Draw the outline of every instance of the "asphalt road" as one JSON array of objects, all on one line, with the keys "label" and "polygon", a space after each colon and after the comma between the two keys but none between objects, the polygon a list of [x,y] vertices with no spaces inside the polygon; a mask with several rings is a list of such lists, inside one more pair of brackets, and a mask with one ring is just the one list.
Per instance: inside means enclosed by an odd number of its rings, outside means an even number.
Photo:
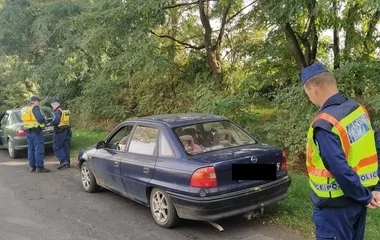
[{"label": "asphalt road", "polygon": [[199,240],[203,239],[214,240],[223,238],[237,240],[299,240],[303,238],[281,226],[265,223],[259,220],[253,220],[249,221],[240,216],[217,222],[224,228],[224,232],[220,232],[215,228],[207,223],[192,221],[184,221],[178,228],[169,230],[161,228],[154,223],[149,209],[134,202],[106,190],[92,194],[84,192],[81,185],[79,170],[75,167],[62,170],[56,170],[57,163],[52,152],[46,155],[45,166],[51,169],[51,173],[28,173],[28,159],[21,159],[11,160],[8,156],[6,150],[0,150],[0,240],[65,240],[69,239],[82,240],[90,239],[97,240],[109,239],[116,240],[120,239],[147,240],[170,240],[174,239],[189,240]]}]

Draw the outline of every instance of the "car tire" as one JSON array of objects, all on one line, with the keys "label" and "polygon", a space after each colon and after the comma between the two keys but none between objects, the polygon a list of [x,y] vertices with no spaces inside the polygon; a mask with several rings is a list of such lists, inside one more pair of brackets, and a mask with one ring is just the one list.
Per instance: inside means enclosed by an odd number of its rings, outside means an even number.
[{"label": "car tire", "polygon": [[87,192],[91,193],[96,192],[99,188],[99,187],[94,176],[89,167],[87,162],[83,162],[83,163],[81,166],[81,180],[83,189]]},{"label": "car tire", "polygon": [[158,226],[165,228],[172,228],[176,227],[179,223],[180,219],[177,214],[176,210],[166,192],[160,189],[155,188],[151,191],[150,198],[150,208],[152,215],[152,216]]},{"label": "car tire", "polygon": [[19,157],[19,151],[14,149],[13,141],[12,139],[8,139],[8,144],[7,142],[8,148],[8,153],[10,158],[14,159],[18,157]]}]

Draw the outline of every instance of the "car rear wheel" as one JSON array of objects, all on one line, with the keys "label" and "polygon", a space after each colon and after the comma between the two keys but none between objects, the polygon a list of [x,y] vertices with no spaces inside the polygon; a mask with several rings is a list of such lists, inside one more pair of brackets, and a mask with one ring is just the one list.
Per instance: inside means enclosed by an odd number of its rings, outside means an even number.
[{"label": "car rear wheel", "polygon": [[89,167],[87,162],[83,162],[83,163],[81,166],[81,177],[82,185],[85,191],[88,192],[92,193],[97,191],[99,188],[99,187],[96,182],[96,180],[94,176]]},{"label": "car rear wheel", "polygon": [[13,141],[12,139],[8,139],[8,150],[9,156],[13,159],[17,158],[19,155],[19,151],[15,150],[14,147]]},{"label": "car rear wheel", "polygon": [[153,217],[156,223],[160,226],[164,228],[172,228],[178,225],[178,224],[180,220],[174,207],[166,192],[160,189],[155,188],[151,191],[150,198],[150,209]]}]

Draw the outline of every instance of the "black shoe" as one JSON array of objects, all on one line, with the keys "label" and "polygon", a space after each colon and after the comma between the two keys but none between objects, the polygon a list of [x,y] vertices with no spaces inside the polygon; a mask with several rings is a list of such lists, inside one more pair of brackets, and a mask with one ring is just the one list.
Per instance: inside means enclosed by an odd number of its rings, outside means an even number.
[{"label": "black shoe", "polygon": [[50,172],[50,169],[48,169],[44,167],[37,167],[35,172],[38,173],[46,173]]},{"label": "black shoe", "polygon": [[59,169],[66,168],[70,168],[70,164],[68,163],[62,163],[56,168]]},{"label": "black shoe", "polygon": [[29,172],[35,172],[36,171],[36,167],[30,167]]}]

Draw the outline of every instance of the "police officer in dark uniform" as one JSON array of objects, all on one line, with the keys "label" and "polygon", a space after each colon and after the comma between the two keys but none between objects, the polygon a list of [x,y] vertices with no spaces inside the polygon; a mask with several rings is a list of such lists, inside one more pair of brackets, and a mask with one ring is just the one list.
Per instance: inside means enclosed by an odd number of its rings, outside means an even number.
[{"label": "police officer in dark uniform", "polygon": [[380,150],[380,136],[376,131],[364,106],[353,100],[345,97],[338,91],[334,76],[321,63],[315,63],[301,70],[301,78],[304,85],[304,89],[310,100],[314,104],[320,109],[310,126],[308,133],[308,140],[306,152],[307,157],[306,164],[309,177],[310,194],[313,205],[313,218],[316,228],[316,240],[328,239],[363,240],[364,236],[367,208],[373,209],[380,206],[380,200],[378,203],[375,196],[380,190],[379,174]]},{"label": "police officer in dark uniform", "polygon": [[54,110],[54,118],[48,126],[54,126],[55,133],[53,143],[53,148],[56,156],[60,163],[57,169],[70,168],[70,149],[71,129],[69,121],[70,114],[69,110],[65,109],[64,107],[57,98],[52,98],[50,102],[51,105]]},{"label": "police officer in dark uniform", "polygon": [[27,137],[28,147],[28,157],[30,168],[30,172],[45,173],[50,172],[50,170],[44,167],[45,146],[44,145],[44,135],[43,130],[45,126],[45,119],[42,114],[39,107],[40,105],[40,98],[36,96],[32,96],[28,105],[21,109],[21,116],[23,123],[23,128],[26,133]]}]

